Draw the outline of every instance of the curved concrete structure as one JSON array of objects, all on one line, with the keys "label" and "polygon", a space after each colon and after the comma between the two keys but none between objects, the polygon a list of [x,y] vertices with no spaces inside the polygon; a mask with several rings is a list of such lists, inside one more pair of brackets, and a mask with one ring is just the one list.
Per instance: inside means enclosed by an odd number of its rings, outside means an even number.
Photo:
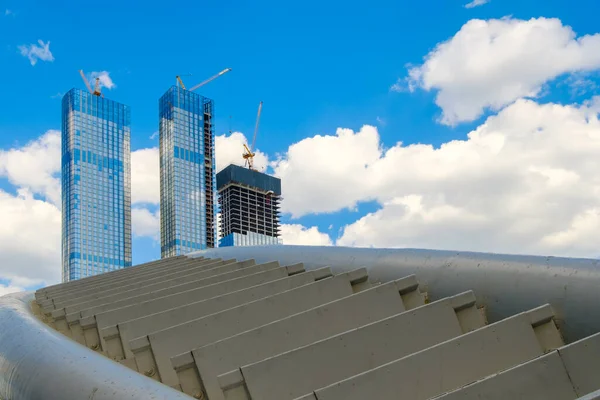
[{"label": "curved concrete structure", "polygon": [[558,324],[567,341],[574,341],[600,331],[600,260],[592,259],[510,255],[468,252],[409,249],[387,249],[299,246],[280,246],[248,247],[225,247],[189,254],[195,256],[230,258],[253,258],[258,262],[276,260],[283,264],[303,262],[307,269],[329,265],[336,273],[363,266],[367,268],[370,280],[385,282],[413,274],[417,275],[422,286],[426,289],[433,300],[443,298],[468,290],[475,291],[479,303],[486,306],[490,321],[496,321],[549,302],[555,310]]},{"label": "curved concrete structure", "polygon": [[20,293],[0,297],[0,400],[72,400],[157,399],[189,399],[189,397],[99,355],[58,333],[41,322],[32,312],[33,293]]},{"label": "curved concrete structure", "polygon": [[598,260],[405,249],[379,249],[291,246],[218,248],[155,262],[26,293],[0,297],[0,400],[41,399],[198,399],[347,400],[367,398],[456,399],[492,399],[519,398],[557,400],[593,399],[600,387],[600,264]]}]

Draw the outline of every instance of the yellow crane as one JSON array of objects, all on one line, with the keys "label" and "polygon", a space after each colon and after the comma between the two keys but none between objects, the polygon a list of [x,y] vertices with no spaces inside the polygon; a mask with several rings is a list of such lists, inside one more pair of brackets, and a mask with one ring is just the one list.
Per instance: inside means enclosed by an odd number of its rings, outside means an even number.
[{"label": "yellow crane", "polygon": [[250,149],[244,142],[243,146],[245,151],[242,155],[245,160],[245,165],[247,165],[249,169],[257,171],[254,168],[253,159],[255,155],[254,151],[255,149],[255,145],[259,124],[262,108],[263,103],[262,100],[259,104],[256,121],[254,133],[252,143]]},{"label": "yellow crane", "polygon": [[95,86],[93,91],[88,80],[85,75],[83,70],[79,70],[80,74],[89,92],[93,94],[93,95],[100,96],[104,97],[104,96],[101,92],[101,91],[99,79],[98,76],[95,81]]},{"label": "yellow crane", "polygon": [[182,75],[177,75],[176,78],[178,82],[179,85],[184,89],[186,89],[186,87],[183,82],[181,78],[181,77],[186,76],[192,76],[192,74],[190,73]]}]

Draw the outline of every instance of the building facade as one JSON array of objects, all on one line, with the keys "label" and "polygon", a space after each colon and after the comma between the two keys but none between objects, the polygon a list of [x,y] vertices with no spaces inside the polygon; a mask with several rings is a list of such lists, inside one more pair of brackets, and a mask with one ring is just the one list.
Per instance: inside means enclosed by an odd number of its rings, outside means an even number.
[{"label": "building facade", "polygon": [[161,258],[179,255],[198,250],[215,247],[216,237],[216,196],[215,155],[213,122],[213,101],[200,95],[173,85],[159,100],[160,194],[161,242]]},{"label": "building facade", "polygon": [[62,98],[62,154],[61,167],[62,189],[62,242],[63,282],[74,280],[122,268],[132,266],[130,138],[130,110],[128,106],[78,89],[72,89]]},{"label": "building facade", "polygon": [[281,195],[281,183],[280,179],[249,169],[234,165],[229,165],[217,174],[218,197],[220,212],[220,232],[219,247],[232,246],[249,246],[282,244],[279,235],[279,214]]}]

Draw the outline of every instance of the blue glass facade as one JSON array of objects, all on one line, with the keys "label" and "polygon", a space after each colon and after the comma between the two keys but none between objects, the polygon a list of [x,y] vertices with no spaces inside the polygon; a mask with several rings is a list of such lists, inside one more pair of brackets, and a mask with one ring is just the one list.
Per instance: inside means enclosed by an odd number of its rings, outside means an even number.
[{"label": "blue glass facade", "polygon": [[202,96],[173,85],[159,100],[160,177],[161,258],[163,258],[214,247],[216,235],[216,180],[215,173],[214,132],[212,127],[213,101]]},{"label": "blue glass facade", "polygon": [[132,265],[131,244],[130,123],[130,111],[128,106],[100,97],[79,89],[72,89],[62,98],[62,257],[63,265],[62,280],[66,282]]}]

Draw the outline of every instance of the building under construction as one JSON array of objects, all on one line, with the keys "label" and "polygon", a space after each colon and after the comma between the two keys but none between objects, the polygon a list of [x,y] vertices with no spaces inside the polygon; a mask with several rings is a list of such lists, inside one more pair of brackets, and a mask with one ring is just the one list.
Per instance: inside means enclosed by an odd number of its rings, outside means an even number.
[{"label": "building under construction", "polygon": [[194,251],[215,247],[216,237],[216,203],[215,154],[213,122],[213,101],[180,86],[173,86],[159,99],[160,186],[161,252],[162,258],[188,253]]},{"label": "building under construction", "polygon": [[279,237],[279,214],[281,195],[281,179],[250,169],[234,165],[230,165],[217,174],[217,187],[221,218],[220,223],[220,234],[219,247],[232,246],[247,246],[281,244]]}]

